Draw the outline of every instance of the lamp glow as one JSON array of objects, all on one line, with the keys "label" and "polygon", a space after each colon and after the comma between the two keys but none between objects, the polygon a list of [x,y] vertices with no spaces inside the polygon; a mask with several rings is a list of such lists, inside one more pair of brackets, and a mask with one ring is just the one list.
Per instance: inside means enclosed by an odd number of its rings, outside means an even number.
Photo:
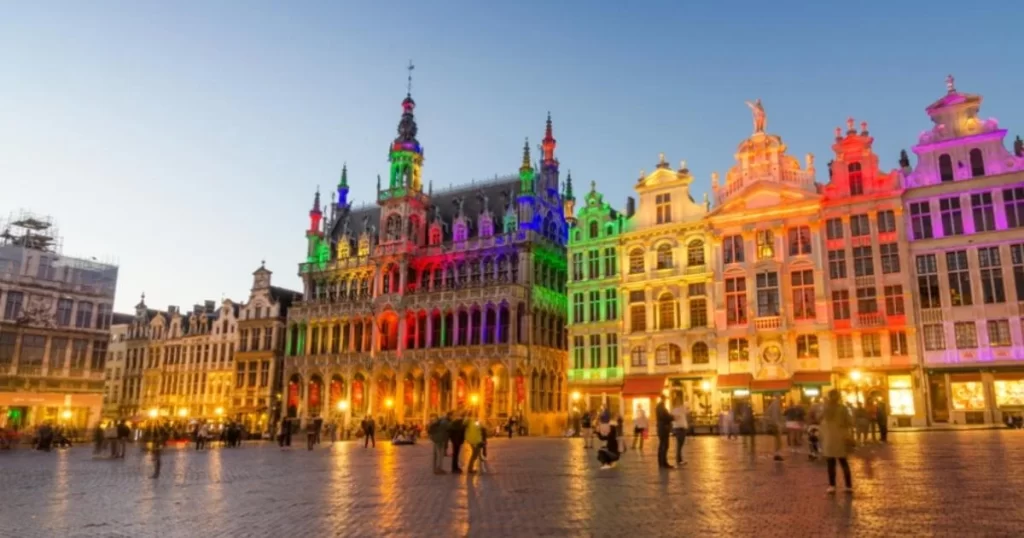
[{"label": "lamp glow", "polygon": [[474,393],[473,392],[470,396],[470,403],[474,405],[478,404],[479,398],[478,394]]},{"label": "lamp glow", "polygon": [[855,383],[859,383],[861,381],[862,377],[862,372],[859,370],[854,369],[850,372],[849,376],[851,380]]},{"label": "lamp glow", "polygon": [[223,407],[217,407],[214,412],[217,416],[221,416],[224,414],[224,410]]},{"label": "lamp glow", "polygon": [[574,402],[578,402],[579,401],[581,397],[581,393],[578,391],[574,391],[571,395],[571,397]]},{"label": "lamp glow", "polygon": [[72,416],[72,411],[68,409],[67,409],[62,412],[62,418],[66,420],[70,419]]},{"label": "lamp glow", "polygon": [[177,413],[179,417],[187,417],[189,413],[187,408],[180,408]]},{"label": "lamp glow", "polygon": [[343,400],[337,403],[337,407],[339,411],[345,411],[348,407],[348,402]]},{"label": "lamp glow", "polygon": [[159,413],[157,409],[155,408],[151,408],[148,412],[148,414],[149,418],[153,419],[157,418],[157,417]]},{"label": "lamp glow", "polygon": [[394,404],[394,400],[390,398],[388,398],[385,403],[386,407],[390,409],[391,408],[393,408]]},{"label": "lamp glow", "polygon": [[701,382],[701,390],[704,392],[709,392],[711,388],[711,383],[707,380],[705,380]]}]

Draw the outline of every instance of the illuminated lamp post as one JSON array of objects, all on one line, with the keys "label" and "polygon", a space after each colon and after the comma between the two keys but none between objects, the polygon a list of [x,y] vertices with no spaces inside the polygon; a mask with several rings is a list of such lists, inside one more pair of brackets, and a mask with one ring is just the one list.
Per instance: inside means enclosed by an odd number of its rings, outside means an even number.
[{"label": "illuminated lamp post", "polygon": [[710,381],[706,380],[701,381],[700,388],[704,401],[703,405],[706,415],[710,418],[712,415],[712,410],[710,404],[710,399],[711,385]]},{"label": "illuminated lamp post", "polygon": [[863,375],[861,371],[857,369],[853,369],[849,374],[849,379],[853,382],[855,390],[855,402],[861,402],[861,382],[863,378]]}]

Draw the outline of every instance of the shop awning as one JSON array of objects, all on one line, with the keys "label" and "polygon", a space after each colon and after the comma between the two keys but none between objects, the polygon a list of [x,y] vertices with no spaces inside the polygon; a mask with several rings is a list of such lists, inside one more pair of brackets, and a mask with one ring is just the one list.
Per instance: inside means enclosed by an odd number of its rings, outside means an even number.
[{"label": "shop awning", "polygon": [[1024,380],[1024,371],[1019,371],[1015,372],[997,372],[993,373],[993,380],[1006,380],[1010,381],[1017,380]]},{"label": "shop awning", "polygon": [[796,371],[792,378],[792,383],[795,385],[804,385],[819,386],[832,384],[831,377],[831,372],[825,371]]},{"label": "shop awning", "polygon": [[736,374],[725,374],[717,376],[717,389],[721,390],[749,389],[752,379],[752,375],[749,373],[738,373]]},{"label": "shop awning", "polygon": [[660,395],[664,389],[666,376],[643,376],[627,377],[624,382],[622,390],[623,396],[636,396],[643,395],[647,396],[656,395]]},{"label": "shop awning", "polygon": [[792,383],[790,379],[773,379],[769,380],[755,380],[751,382],[750,387],[751,392],[785,392],[790,390],[792,386]]}]

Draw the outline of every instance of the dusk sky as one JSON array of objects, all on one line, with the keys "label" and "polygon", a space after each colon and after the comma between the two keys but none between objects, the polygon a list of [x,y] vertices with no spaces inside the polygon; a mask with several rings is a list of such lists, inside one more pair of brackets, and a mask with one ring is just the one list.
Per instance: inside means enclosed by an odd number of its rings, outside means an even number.
[{"label": "dusk sky", "polygon": [[955,74],[957,89],[985,96],[981,116],[997,118],[1011,137],[1024,131],[1019,2],[995,2],[964,12],[964,2],[593,2],[408,2],[8,2],[0,19],[0,218],[20,208],[54,216],[62,231],[65,255],[116,259],[121,264],[115,309],[128,312],[144,290],[150,307],[189,306],[205,299],[247,299],[252,273],[265,258],[276,285],[301,289],[296,267],[305,255],[304,229],[317,185],[329,194],[347,161],[356,202],[372,201],[376,175],[387,172],[387,146],[395,136],[410,58],[415,64],[413,88],[420,140],[425,149],[424,179],[439,188],[516,172],[526,135],[534,146],[542,136],[545,114],[552,111],[563,177],[571,169],[578,196],[594,181],[612,204],[621,208],[641,169],[652,170],[661,151],[675,165],[685,158],[695,176],[694,198],[710,190],[710,173],[730,168],[736,145],[753,130],[746,100],[763,99],[770,132],[781,135],[800,162],[808,151],[817,156],[818,182],[826,182],[834,129],[849,116],[867,121],[884,168],[895,168],[900,148],[910,148],[930,123],[923,108],[944,94],[946,74]]}]

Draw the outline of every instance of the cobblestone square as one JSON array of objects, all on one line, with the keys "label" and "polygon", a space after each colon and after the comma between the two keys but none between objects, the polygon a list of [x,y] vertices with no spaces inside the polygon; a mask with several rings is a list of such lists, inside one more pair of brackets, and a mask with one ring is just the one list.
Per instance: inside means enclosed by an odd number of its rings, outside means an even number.
[{"label": "cobblestone square", "polygon": [[643,454],[628,450],[617,469],[599,471],[594,449],[584,449],[580,439],[495,439],[489,443],[493,475],[434,476],[430,471],[430,443],[395,447],[384,441],[372,450],[354,442],[322,445],[312,452],[296,447],[286,452],[268,444],[196,452],[188,448],[165,451],[161,478],[149,479],[151,460],[136,449],[123,461],[94,460],[87,446],[45,454],[23,449],[0,454],[0,535],[24,538],[40,536],[545,536],[681,536],[687,535],[830,536],[1018,536],[1024,526],[1024,516],[1019,509],[1024,473],[1020,467],[1024,436],[1019,430],[893,434],[890,445],[859,449],[852,461],[856,493],[827,496],[825,464],[787,453],[784,463],[771,461],[771,439],[759,437],[753,451],[741,441],[702,436],[688,439],[685,450],[687,467],[659,472],[650,440]]}]

